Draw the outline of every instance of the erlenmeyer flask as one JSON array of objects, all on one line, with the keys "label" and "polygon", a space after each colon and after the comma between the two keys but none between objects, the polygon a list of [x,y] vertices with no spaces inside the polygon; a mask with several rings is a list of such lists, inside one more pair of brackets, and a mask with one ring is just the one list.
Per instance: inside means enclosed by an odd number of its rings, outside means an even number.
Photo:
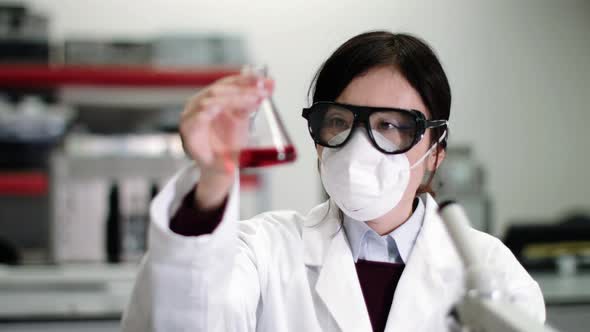
[{"label": "erlenmeyer flask", "polygon": [[[295,161],[296,157],[296,151],[286,131],[272,98],[269,96],[261,102],[259,109],[250,115],[250,122],[248,143],[246,147],[241,150],[239,160],[240,168],[249,168],[269,166]],[[245,66],[242,70],[244,74],[261,76],[266,77],[268,73],[266,67]]]}]

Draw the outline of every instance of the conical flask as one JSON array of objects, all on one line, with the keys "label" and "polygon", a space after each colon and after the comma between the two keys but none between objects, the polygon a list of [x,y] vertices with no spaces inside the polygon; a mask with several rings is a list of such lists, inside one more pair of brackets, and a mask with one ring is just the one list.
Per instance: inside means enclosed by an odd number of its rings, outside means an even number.
[{"label": "conical flask", "polygon": [[[262,101],[258,110],[252,113],[249,120],[249,135],[247,146],[241,150],[239,160],[240,168],[252,168],[269,166],[291,162],[296,159],[296,151],[289,137],[280,117],[277,109],[270,95]],[[245,66],[241,71],[246,74],[267,77],[267,70],[265,66],[258,67],[250,66]]]}]

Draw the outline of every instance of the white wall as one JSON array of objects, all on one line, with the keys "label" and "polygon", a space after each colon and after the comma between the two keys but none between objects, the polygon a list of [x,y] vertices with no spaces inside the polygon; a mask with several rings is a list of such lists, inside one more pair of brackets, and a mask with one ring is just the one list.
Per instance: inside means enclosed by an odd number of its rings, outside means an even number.
[{"label": "white wall", "polygon": [[51,13],[54,17],[53,34],[56,38],[87,33],[104,36],[148,36],[167,31],[222,31],[241,32],[247,37],[254,58],[269,64],[278,84],[275,99],[299,150],[300,158],[295,164],[271,170],[273,185],[272,208],[293,209],[305,212],[319,201],[320,194],[315,165],[315,153],[299,110],[306,105],[306,93],[309,82],[318,66],[340,44],[352,35],[371,29],[384,29],[410,32],[425,38],[438,52],[449,76],[453,92],[452,125],[452,144],[466,143],[473,146],[477,157],[486,165],[490,190],[495,201],[495,215],[499,231],[504,222],[515,219],[553,218],[571,207],[589,208],[590,204],[588,144],[590,140],[590,105],[590,1],[527,1],[403,1],[385,0],[363,1],[342,0],[322,1],[296,0],[282,1],[270,0],[250,1],[144,0],[140,1],[100,0],[32,0],[28,2]]}]

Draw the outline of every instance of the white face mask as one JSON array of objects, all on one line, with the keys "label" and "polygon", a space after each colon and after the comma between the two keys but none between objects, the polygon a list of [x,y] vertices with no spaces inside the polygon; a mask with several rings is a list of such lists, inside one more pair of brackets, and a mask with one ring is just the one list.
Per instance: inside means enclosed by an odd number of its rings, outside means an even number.
[{"label": "white face mask", "polygon": [[[365,130],[355,130],[347,144],[340,148],[323,148],[321,163],[321,179],[326,191],[342,211],[348,216],[359,221],[366,221],[375,219],[384,215],[398,205],[408,185],[410,177],[410,170],[417,166],[432,152],[438,143],[434,145],[411,167],[405,154],[387,155],[377,150],[371,143]],[[388,140],[377,133],[374,133],[375,138],[383,147],[387,144],[392,145]],[[446,135],[446,130],[441,137],[439,143]],[[349,133],[341,133],[345,138]],[[332,139],[341,139],[338,135]]]}]

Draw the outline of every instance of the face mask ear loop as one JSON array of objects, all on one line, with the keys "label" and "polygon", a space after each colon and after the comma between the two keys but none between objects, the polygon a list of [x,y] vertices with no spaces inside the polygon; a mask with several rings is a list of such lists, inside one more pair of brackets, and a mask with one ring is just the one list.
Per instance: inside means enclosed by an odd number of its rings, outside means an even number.
[{"label": "face mask ear loop", "polygon": [[445,130],[437,142],[434,144],[432,146],[423,156],[410,167],[410,170],[414,169],[417,166],[423,162],[434,150],[438,144],[442,142],[446,136],[447,132],[446,130]]}]

